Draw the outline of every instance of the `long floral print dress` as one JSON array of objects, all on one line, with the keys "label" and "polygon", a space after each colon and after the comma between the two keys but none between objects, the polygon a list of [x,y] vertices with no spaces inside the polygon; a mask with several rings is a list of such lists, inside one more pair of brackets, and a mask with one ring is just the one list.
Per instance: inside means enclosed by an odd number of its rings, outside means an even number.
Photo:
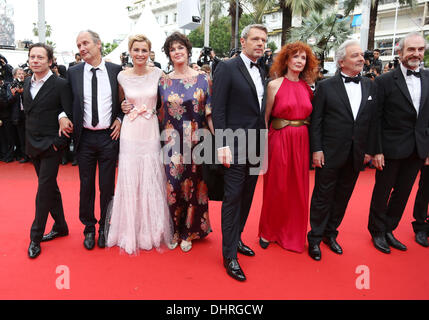
[{"label": "long floral print dress", "polygon": [[159,84],[159,91],[161,98],[161,106],[158,113],[163,143],[163,158],[167,180],[167,200],[174,227],[174,234],[173,241],[183,240],[190,241],[203,238],[211,231],[208,208],[208,189],[202,174],[202,165],[196,164],[192,156],[192,151],[198,143],[198,139],[194,139],[196,130],[208,127],[206,117],[211,114],[210,97],[210,85],[208,77],[202,73],[193,77],[185,79],[172,79],[167,76],[161,77]]}]

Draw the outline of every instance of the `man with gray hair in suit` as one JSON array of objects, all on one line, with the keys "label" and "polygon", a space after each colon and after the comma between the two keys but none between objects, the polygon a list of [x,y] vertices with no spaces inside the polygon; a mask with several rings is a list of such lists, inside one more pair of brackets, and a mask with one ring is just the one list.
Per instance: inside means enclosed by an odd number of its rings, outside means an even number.
[{"label": "man with gray hair in suit", "polygon": [[108,205],[112,198],[114,193],[116,166],[119,148],[119,136],[123,114],[120,108],[117,75],[122,70],[122,66],[103,61],[101,53],[101,41],[99,35],[93,31],[88,30],[79,32],[76,42],[80,54],[85,63],[80,63],[68,69],[68,78],[73,94],[73,117],[60,127],[64,134],[74,133],[76,153],[79,168],[80,186],[79,219],[85,225],[84,234],[84,247],[89,250],[93,249],[95,245],[95,226],[97,222],[94,213],[95,191],[95,179],[97,164],[99,171],[100,210],[98,247],[105,248],[105,222]]}]

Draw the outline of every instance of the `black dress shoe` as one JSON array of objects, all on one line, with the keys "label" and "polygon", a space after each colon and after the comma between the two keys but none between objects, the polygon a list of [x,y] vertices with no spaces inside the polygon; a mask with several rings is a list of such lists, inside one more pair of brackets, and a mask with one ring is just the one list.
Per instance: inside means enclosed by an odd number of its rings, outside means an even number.
[{"label": "black dress shoe", "polygon": [[68,231],[62,231],[60,232],[52,230],[48,234],[44,235],[41,241],[43,242],[52,240],[58,237],[68,236]]},{"label": "black dress shoe", "polygon": [[99,233],[99,236],[97,244],[99,248],[105,248],[105,236],[103,231]]},{"label": "black dress shoe", "polygon": [[424,231],[418,231],[415,235],[415,241],[419,244],[425,247],[429,247],[428,238],[428,234]]},{"label": "black dress shoe", "polygon": [[72,165],[73,166],[79,165],[78,164],[77,160],[73,160]]},{"label": "black dress shoe", "polygon": [[389,232],[390,233],[386,233],[386,238],[388,245],[394,248],[402,251],[406,251],[407,249],[408,248],[393,236],[393,233]]},{"label": "black dress shoe", "polygon": [[255,254],[253,250],[247,246],[240,240],[238,243],[237,251],[242,254],[248,256],[255,256]]},{"label": "black dress shoe", "polygon": [[41,251],[40,243],[34,242],[35,241],[31,241],[28,250],[28,254],[29,258],[33,259],[40,255]]},{"label": "black dress shoe", "polygon": [[259,239],[259,243],[261,247],[261,248],[266,249],[269,245],[270,243],[263,240],[262,239],[262,238]]},{"label": "black dress shoe", "polygon": [[23,163],[27,163],[29,161],[28,157],[25,157],[18,162],[22,164]]},{"label": "black dress shoe", "polygon": [[334,253],[338,254],[342,254],[343,252],[343,251],[340,245],[339,245],[334,237],[328,237],[330,238],[324,237],[322,241],[329,246],[329,247]]},{"label": "black dress shoe", "polygon": [[85,233],[84,246],[85,248],[89,250],[92,250],[94,248],[95,244],[95,234],[93,233],[87,233],[86,235]]},{"label": "black dress shoe", "polygon": [[375,248],[384,253],[389,254],[391,251],[389,246],[384,235],[377,235],[372,237],[373,245],[374,243]]},{"label": "black dress shoe", "polygon": [[311,258],[312,258],[317,261],[320,261],[321,259],[321,253],[320,246],[317,244],[313,244],[315,245],[309,245],[308,251]]},{"label": "black dress shoe", "polygon": [[226,267],[227,274],[236,280],[241,281],[245,281],[246,279],[245,275],[240,266],[237,259],[225,259],[225,257],[223,262],[224,264],[225,269]]}]

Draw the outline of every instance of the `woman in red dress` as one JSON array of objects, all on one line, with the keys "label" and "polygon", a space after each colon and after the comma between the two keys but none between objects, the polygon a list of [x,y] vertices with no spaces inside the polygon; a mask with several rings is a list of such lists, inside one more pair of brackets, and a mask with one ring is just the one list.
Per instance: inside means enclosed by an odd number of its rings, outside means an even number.
[{"label": "woman in red dress", "polygon": [[313,96],[312,91],[308,84],[315,80],[318,68],[318,62],[309,46],[301,42],[294,42],[284,46],[277,55],[270,70],[272,81],[268,84],[266,114],[267,128],[269,123],[268,142],[268,167],[264,179],[263,202],[259,225],[260,244],[263,249],[267,248],[270,242],[277,242],[282,248],[298,252],[303,252],[305,243],[308,221],[309,177],[309,136],[307,127],[312,110],[311,100]]}]

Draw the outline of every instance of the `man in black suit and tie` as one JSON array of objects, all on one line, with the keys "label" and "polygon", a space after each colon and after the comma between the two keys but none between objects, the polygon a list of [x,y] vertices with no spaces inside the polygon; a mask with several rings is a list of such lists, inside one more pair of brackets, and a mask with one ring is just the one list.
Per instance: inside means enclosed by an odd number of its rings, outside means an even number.
[{"label": "man in black suit and tie", "polygon": [[315,183],[310,206],[310,220],[311,230],[308,234],[309,254],[314,260],[321,260],[320,241],[326,243],[332,251],[338,254],[342,254],[343,250],[336,240],[338,234],[337,230],[341,223],[361,169],[372,158],[368,153],[369,146],[368,141],[371,134],[371,122],[373,121],[376,108],[375,102],[376,96],[375,86],[372,81],[365,77],[360,76],[364,63],[363,53],[358,41],[348,40],[339,47],[336,53],[336,60],[339,73],[331,78],[318,83],[312,103],[313,107],[310,130],[311,149],[313,153],[313,165],[316,169],[315,174]]},{"label": "man in black suit and tie", "polygon": [[[417,175],[424,163],[429,164],[429,101],[428,97],[429,79],[429,71],[421,70],[420,65],[423,59],[426,45],[424,38],[418,33],[412,33],[400,40],[398,48],[400,63],[399,67],[394,70],[376,78],[378,107],[377,118],[378,129],[375,137],[373,165],[377,168],[376,179],[371,201],[368,228],[372,236],[374,246],[383,253],[390,253],[390,246],[404,252],[408,248],[393,236],[393,232],[399,224],[401,218]],[[423,221],[418,221],[412,225],[415,231],[421,231]]]},{"label": "man in black suit and tie", "polygon": [[413,216],[415,220],[412,223],[415,234],[415,239],[417,243],[425,247],[429,247],[428,237],[429,235],[429,220],[428,215],[429,193],[429,166],[427,164],[421,168],[419,186],[416,196],[414,205]]},{"label": "man in black suit and tie", "polygon": [[[68,143],[67,138],[59,134],[59,113],[71,114],[71,92],[66,80],[57,77],[50,69],[53,59],[53,49],[42,43],[37,43],[29,47],[29,64],[34,76],[25,80],[23,102],[26,121],[26,153],[30,156],[35,168],[38,178],[38,188],[36,198],[36,212],[30,235],[31,240],[28,252],[29,258],[36,258],[41,252],[40,242],[68,235],[68,229],[64,214],[61,196],[57,183],[57,177],[61,156],[61,151]],[[49,212],[55,221],[51,232],[47,235],[43,236]]]},{"label": "man in black suit and tie", "polygon": [[120,65],[103,61],[101,54],[101,41],[98,34],[90,30],[79,32],[77,39],[77,46],[82,57],[85,62],[75,65],[68,70],[68,78],[73,94],[73,110],[72,123],[69,119],[67,125],[61,127],[65,135],[73,131],[80,178],[80,194],[79,215],[81,222],[85,225],[84,234],[84,247],[89,250],[93,249],[95,245],[95,226],[97,222],[94,213],[96,168],[98,163],[99,175],[100,203],[99,235],[97,244],[102,249],[105,245],[105,238],[104,231],[107,208],[114,194],[116,166],[119,148],[119,136],[123,114],[120,109],[117,76],[122,69]]},{"label": "man in black suit and tie", "polygon": [[[258,150],[260,131],[265,128],[264,112],[265,76],[258,66],[257,61],[264,53],[264,49],[267,39],[267,29],[262,25],[249,25],[243,29],[240,41],[242,46],[242,53],[237,57],[218,64],[214,74],[213,95],[212,99],[213,111],[213,121],[216,132],[216,142],[218,146],[218,159],[226,167],[224,177],[224,196],[222,206],[222,241],[223,261],[228,275],[239,281],[244,281],[246,278],[237,260],[237,252],[249,256],[254,256],[254,252],[242,242],[241,237],[250,209],[258,176],[251,167],[259,163],[252,163]],[[238,142],[231,139],[234,134],[238,137]]]}]

